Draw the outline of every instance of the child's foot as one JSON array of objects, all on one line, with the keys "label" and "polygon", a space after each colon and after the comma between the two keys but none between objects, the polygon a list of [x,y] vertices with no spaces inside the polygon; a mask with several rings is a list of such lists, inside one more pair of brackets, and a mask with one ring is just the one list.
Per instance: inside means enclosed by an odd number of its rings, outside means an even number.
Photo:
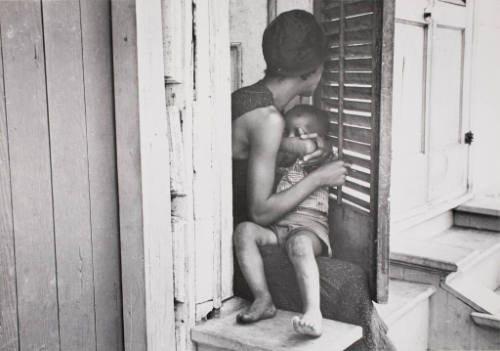
[{"label": "child's foot", "polygon": [[237,315],[237,322],[241,324],[247,324],[256,322],[260,320],[272,318],[276,315],[276,309],[271,299],[272,298],[259,298],[254,300],[254,301],[250,307]]},{"label": "child's foot", "polygon": [[316,313],[312,312],[306,312],[302,317],[296,316],[292,318],[292,324],[294,328],[297,333],[311,337],[317,337],[321,336],[322,332],[322,317],[321,313],[317,312]]}]

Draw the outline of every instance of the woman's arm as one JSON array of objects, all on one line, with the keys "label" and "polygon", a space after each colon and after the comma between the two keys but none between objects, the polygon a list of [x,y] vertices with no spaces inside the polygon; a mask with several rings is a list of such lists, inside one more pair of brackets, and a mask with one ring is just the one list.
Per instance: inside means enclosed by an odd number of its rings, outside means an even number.
[{"label": "woman's arm", "polygon": [[250,119],[249,127],[250,151],[248,169],[248,182],[247,186],[249,215],[254,222],[261,225],[268,225],[276,221],[295,207],[320,186],[328,185],[333,186],[342,184],[345,178],[346,171],[341,160],[324,166],[313,172],[294,186],[280,193],[274,193],[273,188],[277,155],[280,147],[284,126],[284,120],[277,110],[268,107],[265,111],[261,110],[255,112],[264,114]]},{"label": "woman's arm", "polygon": [[288,166],[299,157],[304,161],[305,166],[311,170],[316,168],[328,159],[332,157],[332,147],[329,140],[315,133],[309,134],[302,133],[300,137],[290,136],[282,138],[278,156],[277,164],[280,166]]}]

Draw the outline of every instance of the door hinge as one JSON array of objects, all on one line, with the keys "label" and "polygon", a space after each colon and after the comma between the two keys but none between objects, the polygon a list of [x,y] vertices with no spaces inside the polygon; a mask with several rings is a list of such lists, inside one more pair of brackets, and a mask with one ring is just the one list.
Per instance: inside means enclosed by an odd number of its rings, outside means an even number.
[{"label": "door hinge", "polygon": [[471,145],[474,140],[474,135],[472,131],[468,131],[465,135],[464,140],[465,144]]}]

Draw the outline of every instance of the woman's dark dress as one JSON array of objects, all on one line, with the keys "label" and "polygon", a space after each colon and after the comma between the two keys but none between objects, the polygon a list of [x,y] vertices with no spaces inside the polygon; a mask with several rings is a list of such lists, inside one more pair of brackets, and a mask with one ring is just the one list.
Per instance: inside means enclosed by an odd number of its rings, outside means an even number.
[{"label": "woman's dark dress", "polygon": [[[320,275],[321,295],[321,310],[324,317],[362,326],[364,337],[347,350],[395,350],[386,334],[386,326],[377,313],[371,301],[367,278],[363,270],[358,266],[349,262],[339,260],[334,258],[317,257]],[[298,312],[302,312],[302,303],[293,268],[285,253],[277,246],[269,246],[261,248],[267,282],[275,305],[281,309]],[[232,116],[233,120],[252,110],[274,104],[272,94],[261,81],[253,85],[237,90],[232,94]],[[247,160],[241,160],[233,159],[233,205],[234,225],[249,220],[247,206]],[[254,299],[235,259],[234,291],[236,295],[249,300]]]}]

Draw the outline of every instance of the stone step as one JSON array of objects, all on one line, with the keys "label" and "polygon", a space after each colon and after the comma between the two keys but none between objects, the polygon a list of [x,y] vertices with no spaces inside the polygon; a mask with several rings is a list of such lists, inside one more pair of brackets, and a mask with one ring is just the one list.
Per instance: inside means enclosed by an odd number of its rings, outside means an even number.
[{"label": "stone step", "polygon": [[280,310],[274,318],[261,321],[257,323],[248,325],[241,325],[236,323],[236,315],[241,309],[237,309],[220,317],[203,322],[193,328],[191,334],[192,339],[197,345],[197,351],[233,350],[244,351],[312,351],[333,350],[342,351],[362,337],[362,327],[336,321],[323,319],[323,334],[320,338],[312,339],[296,334],[293,329],[291,322],[292,317],[298,314]]},{"label": "stone step", "polygon": [[[388,326],[389,330],[388,335],[398,350],[415,351],[425,351],[428,349],[429,321],[429,314],[430,298],[435,291],[435,289],[432,285],[415,283],[392,279],[391,278],[389,288],[389,300],[388,304],[375,304],[379,313]],[[407,326],[412,326],[410,331]]]},{"label": "stone step", "polygon": [[460,206],[454,210],[454,224],[458,226],[483,230],[487,230],[500,233],[500,197],[476,197]]}]

